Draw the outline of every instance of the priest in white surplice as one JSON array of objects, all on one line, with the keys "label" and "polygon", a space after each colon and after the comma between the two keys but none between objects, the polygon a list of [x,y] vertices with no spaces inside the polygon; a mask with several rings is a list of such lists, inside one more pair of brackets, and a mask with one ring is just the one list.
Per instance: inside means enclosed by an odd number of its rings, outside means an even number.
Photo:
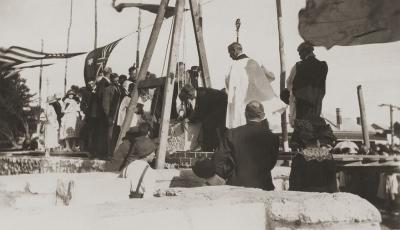
[{"label": "priest in white surplice", "polygon": [[226,91],[228,95],[227,113],[226,122],[226,127],[230,129],[246,124],[246,120],[244,113],[246,105],[251,101],[255,100],[261,102],[264,106],[268,120],[280,117],[280,113],[285,110],[286,106],[276,95],[272,87],[268,78],[269,73],[254,60],[244,54],[240,43],[234,42],[228,46],[228,51],[230,56],[233,60],[225,80],[226,87]]}]

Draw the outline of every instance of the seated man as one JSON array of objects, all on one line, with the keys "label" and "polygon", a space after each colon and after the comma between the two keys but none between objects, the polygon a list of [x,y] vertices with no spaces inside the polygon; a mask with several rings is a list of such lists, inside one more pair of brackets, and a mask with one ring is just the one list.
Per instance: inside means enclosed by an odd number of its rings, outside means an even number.
[{"label": "seated man", "polygon": [[202,124],[203,134],[203,143],[201,147],[203,151],[213,151],[218,145],[219,136],[223,133],[225,126],[227,96],[225,92],[213,89],[200,87],[196,89],[191,85],[187,84],[182,89],[179,95],[180,100],[186,105],[186,115],[190,122],[194,123],[199,122]]},{"label": "seated man", "polygon": [[144,136],[140,137],[139,136],[137,141],[132,148],[134,153],[133,157],[130,162],[121,172],[121,176],[130,180],[130,198],[147,198],[152,197],[155,191],[156,177],[155,170],[151,168],[149,164],[155,160],[155,154],[156,146],[152,140],[147,137]]},{"label": "seated man", "polygon": [[122,142],[118,147],[110,161],[106,162],[104,170],[106,171],[113,172],[120,171],[135,159],[135,154],[133,147],[136,142],[138,142],[144,138],[148,138],[150,131],[151,127],[148,123],[142,122],[138,126],[132,127],[126,132],[126,135]]},{"label": "seated man", "polygon": [[155,173],[149,164],[153,161],[155,157],[156,143],[148,137],[150,130],[150,125],[147,123],[140,123],[139,126],[136,126],[129,129],[122,143],[119,145],[117,150],[110,161],[105,164],[105,171],[121,171],[120,176],[129,179],[131,184],[130,192],[130,198],[152,197],[155,190]]},{"label": "seated man", "polygon": [[268,129],[266,125],[267,123],[264,118],[265,115],[263,105],[257,101],[251,101],[246,105],[245,114],[247,124],[227,131],[224,136],[223,140],[213,157],[216,168],[215,170],[217,175],[225,179],[228,185],[240,186],[258,188],[265,190],[273,190],[274,188],[270,171],[273,169],[276,163],[279,149],[279,138]]}]

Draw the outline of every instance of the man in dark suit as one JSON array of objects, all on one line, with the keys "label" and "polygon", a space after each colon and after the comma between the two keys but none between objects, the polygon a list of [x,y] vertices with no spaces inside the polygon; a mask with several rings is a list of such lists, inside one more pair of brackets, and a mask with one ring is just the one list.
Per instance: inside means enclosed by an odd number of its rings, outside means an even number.
[{"label": "man in dark suit", "polygon": [[267,123],[264,118],[265,114],[264,109],[261,103],[257,101],[252,101],[246,105],[245,114],[247,124],[227,131],[224,136],[223,140],[214,155],[213,158],[216,168],[216,174],[225,179],[228,185],[240,186],[258,188],[265,190],[273,190],[274,188],[270,171],[273,169],[276,163],[279,149],[279,137],[272,133],[267,127]]},{"label": "man in dark suit", "polygon": [[117,131],[114,126],[117,118],[120,101],[121,94],[120,89],[118,82],[119,78],[118,74],[112,73],[110,76],[111,84],[105,88],[102,100],[102,104],[107,121],[108,126],[107,131],[107,140],[108,154],[106,158],[111,159],[115,146],[116,140],[113,141],[113,136],[115,137]]},{"label": "man in dark suit", "polygon": [[92,96],[92,100],[90,104],[90,115],[92,118],[92,123],[91,127],[94,129],[90,132],[93,134],[93,141],[91,149],[91,153],[92,157],[103,158],[107,157],[107,149],[108,151],[107,142],[108,122],[103,106],[103,98],[105,93],[105,89],[111,84],[110,80],[110,76],[113,70],[109,67],[105,67],[103,71],[103,75],[97,78],[95,88]]},{"label": "man in dark suit", "polygon": [[186,116],[189,120],[189,121],[194,123],[199,122],[202,124],[203,134],[203,142],[201,147],[203,151],[214,151],[218,145],[221,136],[225,129],[225,122],[227,101],[227,97],[226,93],[215,89],[199,87],[196,90],[192,85],[188,84],[182,88],[179,97],[186,106]]}]

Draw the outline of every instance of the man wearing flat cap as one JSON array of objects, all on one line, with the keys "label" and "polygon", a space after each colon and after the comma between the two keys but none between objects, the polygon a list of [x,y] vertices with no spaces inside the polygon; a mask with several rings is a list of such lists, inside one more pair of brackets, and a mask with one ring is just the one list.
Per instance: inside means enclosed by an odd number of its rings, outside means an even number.
[{"label": "man wearing flat cap", "polygon": [[226,131],[223,140],[220,144],[213,157],[215,165],[215,171],[218,176],[226,179],[226,183],[229,185],[258,188],[265,190],[273,190],[274,188],[270,171],[273,169],[276,163],[279,149],[279,137],[271,132],[266,125],[265,115],[263,105],[257,101],[250,101],[245,108],[245,116],[248,124]]}]

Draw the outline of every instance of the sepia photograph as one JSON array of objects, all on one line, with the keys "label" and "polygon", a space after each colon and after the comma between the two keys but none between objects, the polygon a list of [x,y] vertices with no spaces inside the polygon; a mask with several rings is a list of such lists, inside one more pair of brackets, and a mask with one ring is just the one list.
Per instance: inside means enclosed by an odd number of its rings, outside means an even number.
[{"label": "sepia photograph", "polygon": [[103,230],[126,229],[155,230],[289,230],[299,229],[378,230],[400,229],[400,0],[0,0],[0,230]]}]

